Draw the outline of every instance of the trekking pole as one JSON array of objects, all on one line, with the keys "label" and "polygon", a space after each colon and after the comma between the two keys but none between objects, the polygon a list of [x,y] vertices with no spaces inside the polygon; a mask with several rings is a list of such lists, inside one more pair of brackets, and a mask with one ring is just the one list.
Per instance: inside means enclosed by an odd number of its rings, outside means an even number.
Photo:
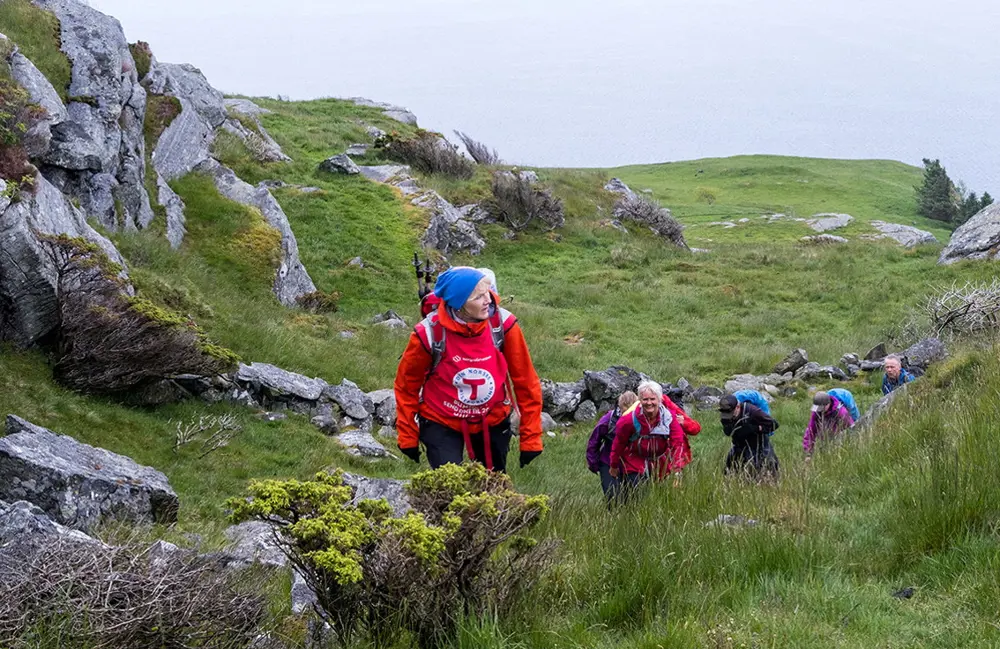
[{"label": "trekking pole", "polygon": [[423,274],[420,261],[417,252],[414,252],[413,257],[413,265],[415,270],[418,288],[418,299],[422,299],[427,293],[426,284],[423,280]]}]

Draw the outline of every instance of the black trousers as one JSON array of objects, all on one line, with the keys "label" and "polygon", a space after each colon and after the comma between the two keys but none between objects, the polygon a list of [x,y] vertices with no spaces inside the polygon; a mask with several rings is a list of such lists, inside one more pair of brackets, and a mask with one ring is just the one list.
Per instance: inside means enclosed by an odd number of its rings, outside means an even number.
[{"label": "black trousers", "polygon": [[[462,464],[465,453],[465,442],[461,431],[452,429],[441,424],[421,417],[419,431],[420,442],[424,445],[428,462],[433,470],[447,463]],[[489,428],[490,444],[494,471],[505,472],[512,433],[509,418],[496,425]],[[485,464],[485,456],[484,439],[482,433],[476,433],[469,436],[476,462]]]},{"label": "black trousers", "polygon": [[619,504],[624,504],[633,497],[639,488],[646,483],[646,477],[642,474],[632,474],[623,472],[616,478],[610,474],[610,465],[601,462],[599,471],[602,489],[606,499],[609,510]]},{"label": "black trousers", "polygon": [[741,475],[754,480],[772,480],[778,477],[780,465],[776,453],[766,438],[753,444],[739,445],[734,445],[730,450],[726,458],[724,475]]}]

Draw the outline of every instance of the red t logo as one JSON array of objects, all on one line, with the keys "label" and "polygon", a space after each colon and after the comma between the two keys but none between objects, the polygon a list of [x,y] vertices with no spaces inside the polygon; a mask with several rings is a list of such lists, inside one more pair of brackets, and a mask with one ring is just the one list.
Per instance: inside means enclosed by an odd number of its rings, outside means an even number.
[{"label": "red t logo", "polygon": [[466,377],[463,377],[463,383],[471,388],[470,400],[474,401],[478,399],[478,389],[486,383],[486,379],[480,378],[474,379]]}]

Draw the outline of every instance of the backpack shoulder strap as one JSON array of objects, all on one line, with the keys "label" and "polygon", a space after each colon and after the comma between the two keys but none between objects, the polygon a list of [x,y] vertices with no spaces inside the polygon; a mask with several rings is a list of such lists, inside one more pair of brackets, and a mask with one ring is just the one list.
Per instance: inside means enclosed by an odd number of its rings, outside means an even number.
[{"label": "backpack shoulder strap", "polygon": [[432,362],[429,373],[434,371],[440,363],[444,355],[446,333],[444,327],[437,321],[436,314],[432,313],[423,319],[418,325],[424,329],[432,358]]},{"label": "backpack shoulder strap", "polygon": [[490,327],[494,346],[499,352],[503,352],[506,329],[506,323],[512,317],[512,313],[501,307],[498,307],[490,318]]}]

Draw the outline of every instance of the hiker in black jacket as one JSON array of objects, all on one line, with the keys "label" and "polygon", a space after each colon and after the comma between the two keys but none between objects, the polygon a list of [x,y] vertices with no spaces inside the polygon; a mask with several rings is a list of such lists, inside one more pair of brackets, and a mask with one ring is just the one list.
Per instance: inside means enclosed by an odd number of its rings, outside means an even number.
[{"label": "hiker in black jacket", "polygon": [[724,434],[732,438],[732,447],[727,455],[724,474],[739,474],[760,481],[777,479],[780,464],[768,437],[780,426],[772,417],[753,404],[739,401],[732,395],[725,395],[720,399],[719,410]]}]

